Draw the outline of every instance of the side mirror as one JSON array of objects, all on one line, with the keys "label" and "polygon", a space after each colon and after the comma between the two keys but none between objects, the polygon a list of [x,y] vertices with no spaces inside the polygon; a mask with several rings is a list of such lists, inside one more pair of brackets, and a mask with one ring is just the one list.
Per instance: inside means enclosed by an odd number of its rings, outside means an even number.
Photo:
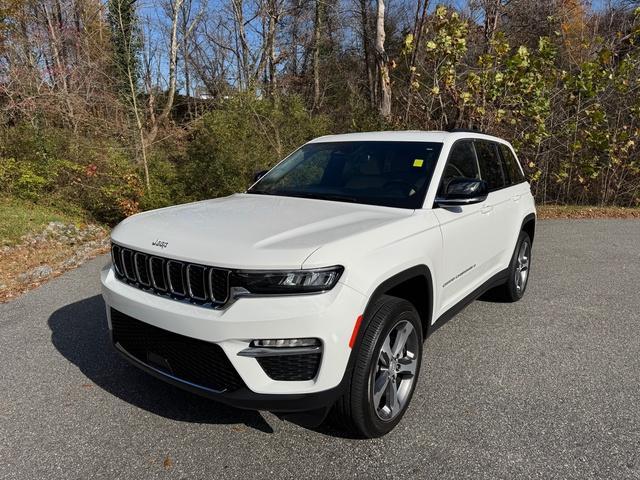
[{"label": "side mirror", "polygon": [[254,174],[254,183],[261,179],[269,170],[262,170],[255,173]]},{"label": "side mirror", "polygon": [[459,177],[451,180],[446,186],[442,195],[436,198],[435,203],[441,207],[456,207],[478,203],[485,201],[488,195],[488,185],[486,181],[478,179]]}]

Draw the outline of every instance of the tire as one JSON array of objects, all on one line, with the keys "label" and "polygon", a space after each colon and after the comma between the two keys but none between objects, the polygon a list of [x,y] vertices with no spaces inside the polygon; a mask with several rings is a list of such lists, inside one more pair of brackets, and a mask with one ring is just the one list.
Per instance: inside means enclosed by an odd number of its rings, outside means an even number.
[{"label": "tire", "polygon": [[[336,410],[340,419],[348,423],[355,434],[360,437],[371,438],[382,436],[389,432],[399,423],[406,411],[413,395],[419,374],[422,356],[423,341],[421,321],[415,307],[409,302],[402,299],[384,295],[374,305],[364,331],[360,332],[361,339],[350,381],[346,391],[336,405]],[[397,342],[405,337],[405,342]]]},{"label": "tire", "polygon": [[528,283],[531,265],[532,251],[532,246],[530,238],[526,232],[521,231],[508,270],[508,279],[499,291],[501,299],[508,302],[515,302],[519,300],[524,296]]}]

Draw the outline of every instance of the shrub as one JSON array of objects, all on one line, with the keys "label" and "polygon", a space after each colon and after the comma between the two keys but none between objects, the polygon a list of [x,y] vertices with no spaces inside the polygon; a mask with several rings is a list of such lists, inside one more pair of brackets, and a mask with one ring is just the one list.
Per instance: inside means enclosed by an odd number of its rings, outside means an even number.
[{"label": "shrub", "polygon": [[179,170],[181,181],[184,185],[186,198],[193,200],[220,196],[244,190],[251,182],[255,172],[269,168],[299,146],[314,137],[327,133],[329,123],[326,117],[309,115],[298,96],[272,101],[239,96],[223,103],[220,108],[203,116],[192,133],[186,155]]}]

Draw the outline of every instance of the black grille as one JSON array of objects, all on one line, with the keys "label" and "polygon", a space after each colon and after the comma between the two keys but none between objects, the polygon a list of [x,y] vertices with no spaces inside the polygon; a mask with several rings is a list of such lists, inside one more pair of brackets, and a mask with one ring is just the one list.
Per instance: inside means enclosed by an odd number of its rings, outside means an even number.
[{"label": "black grille", "polygon": [[259,357],[257,359],[260,365],[268,376],[274,380],[287,381],[294,381],[311,380],[316,376],[320,363],[321,357],[321,353]]},{"label": "black grille", "polygon": [[188,282],[190,290],[189,292],[191,297],[200,300],[207,300],[206,283],[206,270],[204,267],[195,265],[189,265],[187,268]]},{"label": "black grille", "polygon": [[151,285],[150,282],[148,262],[148,255],[139,252],[134,254],[134,259],[137,277],[138,281],[144,286],[148,287]]},{"label": "black grille", "polygon": [[168,290],[167,286],[165,266],[165,260],[161,258],[157,257],[152,257],[149,261],[150,270],[152,285],[156,291],[166,292]]},{"label": "black grille", "polygon": [[113,244],[112,249],[112,257],[117,278],[142,290],[209,307],[219,307],[226,303],[229,297],[229,281],[230,271],[225,269],[189,263],[150,255]]},{"label": "black grille", "polygon": [[136,279],[135,266],[133,260],[134,251],[123,249],[122,254],[121,252],[124,272],[125,277],[129,280],[135,281]]},{"label": "black grille", "polygon": [[156,369],[193,384],[218,391],[230,391],[237,390],[245,385],[228,359],[222,348],[215,344],[170,332],[137,320],[111,308],[111,316],[113,341],[118,344],[131,355],[140,361]]},{"label": "black grille", "polygon": [[169,288],[172,293],[181,296],[186,296],[186,289],[184,275],[184,266],[182,262],[173,261],[172,259],[167,262],[167,268],[169,284]]},{"label": "black grille", "polygon": [[209,272],[210,292],[212,298],[220,299],[220,301],[226,301],[228,297],[229,281],[230,272],[227,270],[219,269],[215,268],[211,268]]}]

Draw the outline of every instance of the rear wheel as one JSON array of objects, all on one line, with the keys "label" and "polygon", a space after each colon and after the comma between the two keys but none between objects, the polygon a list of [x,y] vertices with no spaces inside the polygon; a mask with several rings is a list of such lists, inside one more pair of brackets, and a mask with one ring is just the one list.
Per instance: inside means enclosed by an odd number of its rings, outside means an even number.
[{"label": "rear wheel", "polygon": [[419,373],[421,362],[423,341],[420,318],[412,304],[406,300],[384,295],[374,306],[372,316],[363,334],[350,383],[345,393],[336,406],[339,414],[350,423],[357,434],[367,438],[382,436],[392,430],[400,421],[407,409],[413,394]]},{"label": "rear wheel", "polygon": [[507,282],[502,286],[501,291],[502,296],[506,301],[513,302],[520,300],[524,295],[528,283],[531,265],[531,241],[529,236],[526,232],[522,231],[519,236],[518,241],[509,267]]}]

